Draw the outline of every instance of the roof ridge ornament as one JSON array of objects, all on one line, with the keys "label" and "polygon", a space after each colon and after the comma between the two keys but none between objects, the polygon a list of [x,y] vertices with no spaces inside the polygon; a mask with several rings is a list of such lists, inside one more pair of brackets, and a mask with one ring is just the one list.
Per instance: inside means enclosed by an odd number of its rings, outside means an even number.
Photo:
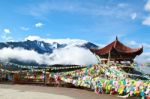
[{"label": "roof ridge ornament", "polygon": [[118,37],[116,35],[116,38],[115,43],[113,47],[115,48],[116,46],[117,40],[118,42]]},{"label": "roof ridge ornament", "polygon": [[118,41],[118,37],[116,35],[116,41]]},{"label": "roof ridge ornament", "polygon": [[143,48],[143,43],[142,46],[141,48]]}]

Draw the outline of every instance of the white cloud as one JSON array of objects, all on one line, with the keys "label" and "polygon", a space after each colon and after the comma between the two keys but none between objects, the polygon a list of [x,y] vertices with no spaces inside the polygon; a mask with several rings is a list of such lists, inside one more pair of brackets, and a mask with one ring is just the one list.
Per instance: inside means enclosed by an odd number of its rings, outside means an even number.
[{"label": "white cloud", "polygon": [[22,48],[17,48],[11,49],[13,48],[6,48],[0,49],[0,54],[1,52],[0,59],[3,60],[8,61],[10,59],[16,59],[20,61],[29,62],[36,62],[40,64],[49,64],[47,65],[56,64],[73,64],[82,65],[89,64],[93,64],[97,63],[97,59],[96,58],[89,50],[83,48],[73,47],[69,47],[71,48],[67,48],[59,49],[55,50],[52,54],[40,54],[36,52],[33,50],[26,50]]},{"label": "white cloud", "polygon": [[15,49],[9,48],[4,48],[0,50],[0,53],[2,53],[0,57],[1,61],[2,60],[17,59],[21,61],[30,61],[31,62],[32,61],[41,63],[42,55],[41,55],[36,52],[32,50],[28,51],[30,50],[26,50],[22,48],[13,48]]},{"label": "white cloud", "polygon": [[127,45],[135,47],[139,47],[143,46],[145,50],[146,49],[150,49],[150,44],[146,43],[141,43],[134,41],[129,41],[128,40]]},{"label": "white cloud", "polygon": [[135,58],[135,61],[142,64],[143,63],[150,62],[150,52],[147,51],[150,51],[150,44],[146,43],[139,43],[135,41],[129,41],[128,44],[129,45],[133,47],[139,47],[143,46],[143,47],[145,51],[140,55]]},{"label": "white cloud", "polygon": [[127,44],[132,46],[136,46],[140,44],[135,41],[128,41],[128,43]]},{"label": "white cloud", "polygon": [[137,13],[133,13],[132,12],[131,17],[132,20],[136,19],[137,15]]},{"label": "white cloud", "polygon": [[144,7],[146,11],[150,11],[150,0],[148,0]]},{"label": "white cloud", "polygon": [[150,52],[143,52],[145,53],[141,53],[143,54],[137,57],[136,58],[135,60],[137,61],[135,62],[142,63],[150,62]]},{"label": "white cloud", "polygon": [[146,17],[142,23],[144,25],[146,25],[150,26],[150,16],[149,16],[147,17]]},{"label": "white cloud", "polygon": [[7,34],[11,33],[10,29],[6,28],[2,30],[4,31],[3,32]]},{"label": "white cloud", "polygon": [[19,28],[24,31],[28,31],[30,29],[27,27],[22,26],[22,27]]},{"label": "white cloud", "polygon": [[[141,64],[143,63],[150,62],[150,52],[148,52],[144,51],[143,53],[135,58],[135,61]],[[147,50],[150,50],[150,44],[144,43],[139,43],[135,41],[129,41],[127,44],[133,47],[141,47],[143,44],[143,48]]]},{"label": "white cloud", "polygon": [[145,43],[141,44],[145,47],[144,48],[150,49],[150,44]]},{"label": "white cloud", "polygon": [[30,35],[29,36],[25,38],[25,40],[29,40],[33,41],[36,40],[42,41],[42,38],[40,36]]},{"label": "white cloud", "polygon": [[1,34],[1,38],[4,40],[2,41],[14,41],[13,37],[3,34],[2,36]]},{"label": "white cloud", "polygon": [[35,24],[35,27],[38,28],[42,27],[44,24],[40,22],[39,22]]},{"label": "white cloud", "polygon": [[[144,25],[150,26],[150,16],[146,16],[148,17],[145,17],[142,23]],[[144,7],[146,9],[144,10],[150,13],[150,0],[148,0]]]},{"label": "white cloud", "polygon": [[55,58],[52,58],[55,60],[50,62],[53,64],[57,64],[55,63],[64,64],[77,64],[81,65],[88,64],[96,64],[97,62],[97,60],[95,56],[88,50],[83,48],[73,47],[68,47],[70,48],[66,48],[55,50],[54,53],[50,56]]},{"label": "white cloud", "polygon": [[11,32],[10,29],[6,28],[4,30],[3,28],[3,33],[0,35],[2,36],[0,36],[3,41],[13,41],[13,39],[10,35]]},{"label": "white cloud", "polygon": [[[150,52],[146,52],[142,53],[139,57],[138,55],[135,60],[137,63],[144,65],[143,64],[148,62],[149,64],[150,60]],[[140,68],[143,72],[144,70],[144,73],[150,74],[149,67],[147,66],[140,66]]]}]

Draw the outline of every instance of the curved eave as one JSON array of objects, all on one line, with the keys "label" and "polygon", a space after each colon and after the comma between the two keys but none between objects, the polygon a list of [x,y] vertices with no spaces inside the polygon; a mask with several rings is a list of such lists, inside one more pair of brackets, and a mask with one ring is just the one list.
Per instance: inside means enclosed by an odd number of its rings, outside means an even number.
[{"label": "curved eave", "polygon": [[127,54],[133,54],[140,55],[143,51],[143,46],[140,48],[134,49],[127,51],[122,51],[115,48],[114,47],[109,50],[105,51],[107,52],[103,51],[102,52],[103,48],[101,49],[90,49],[90,51],[100,56],[101,55],[105,55],[110,53],[108,52],[112,52],[114,50],[118,52],[118,53]]},{"label": "curved eave", "polygon": [[133,49],[129,51],[121,51],[117,49],[114,50],[116,50],[120,53],[129,54],[135,54],[140,55],[143,51],[143,47],[140,48],[134,49]]}]

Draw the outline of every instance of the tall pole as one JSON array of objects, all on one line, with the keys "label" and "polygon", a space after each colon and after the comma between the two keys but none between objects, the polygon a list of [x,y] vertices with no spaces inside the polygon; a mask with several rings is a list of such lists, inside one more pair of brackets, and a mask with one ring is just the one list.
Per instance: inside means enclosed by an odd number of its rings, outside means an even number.
[{"label": "tall pole", "polygon": [[110,50],[108,56],[108,61],[107,64],[109,68],[110,62],[110,56],[111,58],[110,54]]},{"label": "tall pole", "polygon": [[44,83],[46,86],[46,66],[44,69]]},{"label": "tall pole", "polygon": [[20,65],[20,82],[22,79],[22,67]]},{"label": "tall pole", "polygon": [[94,54],[96,57],[98,61],[98,64],[102,63],[101,62],[100,57],[98,55]]},{"label": "tall pole", "polygon": [[4,65],[4,81],[6,81],[6,65]]}]

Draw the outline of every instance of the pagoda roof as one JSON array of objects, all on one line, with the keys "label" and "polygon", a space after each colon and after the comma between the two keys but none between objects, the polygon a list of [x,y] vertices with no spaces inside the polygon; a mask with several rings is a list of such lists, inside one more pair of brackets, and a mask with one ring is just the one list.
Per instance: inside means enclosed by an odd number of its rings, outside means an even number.
[{"label": "pagoda roof", "polygon": [[115,56],[117,53],[121,55],[125,55],[130,56],[128,55],[132,56],[130,55],[134,56],[133,59],[136,55],[140,55],[143,51],[143,46],[140,48],[131,48],[125,45],[119,41],[117,37],[116,36],[116,40],[104,47],[100,49],[90,49],[92,52],[100,56],[106,55],[105,56],[109,54],[110,53],[115,52],[116,53]]}]

